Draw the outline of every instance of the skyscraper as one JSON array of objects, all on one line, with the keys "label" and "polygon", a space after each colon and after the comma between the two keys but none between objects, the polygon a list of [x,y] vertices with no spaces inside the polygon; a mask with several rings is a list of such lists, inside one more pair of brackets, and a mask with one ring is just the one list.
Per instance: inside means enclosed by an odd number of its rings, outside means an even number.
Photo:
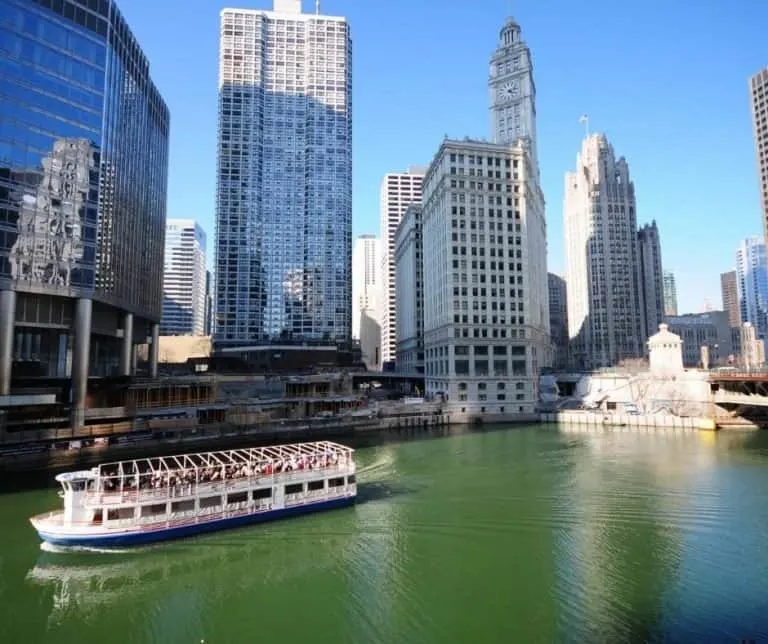
[{"label": "skyscraper", "polygon": [[206,297],[207,293],[206,256],[206,236],[199,224],[195,220],[175,219],[168,219],[166,223],[165,250],[165,259],[163,281],[163,315],[161,323],[161,335],[204,335],[206,328]]},{"label": "skyscraper", "polygon": [[760,202],[762,210],[763,220],[764,239],[768,242],[768,66],[750,78],[750,92],[753,130],[758,168],[760,192]]},{"label": "skyscraper", "polygon": [[643,315],[645,339],[649,338],[657,332],[664,316],[664,290],[660,240],[658,228],[655,221],[643,226],[638,230],[639,290],[641,301],[641,314]]},{"label": "skyscraper", "polygon": [[727,312],[730,325],[733,328],[741,326],[742,323],[739,302],[737,271],[733,270],[721,274],[721,284],[722,310]]},{"label": "skyscraper", "polygon": [[569,342],[567,308],[567,289],[565,280],[557,274],[548,273],[549,289],[549,305],[550,335],[553,353],[553,366],[557,369],[566,369],[569,365]]},{"label": "skyscraper", "polygon": [[344,18],[302,13],[300,0],[274,0],[274,11],[226,9],[221,12],[219,66],[218,175],[216,227],[216,302],[215,343],[218,349],[290,339],[305,341],[345,341],[351,335],[351,169],[351,43],[349,26]]},{"label": "skyscraper", "polygon": [[768,260],[766,256],[766,243],[762,238],[752,237],[744,240],[740,243],[737,253],[736,271],[737,275],[737,286],[741,320],[752,324],[758,339],[765,341],[768,337]]},{"label": "skyscraper", "polygon": [[627,161],[622,157],[617,160],[613,149],[603,134],[591,134],[583,142],[574,172],[567,172],[565,178],[564,218],[569,332],[572,359],[577,368],[592,368],[614,366],[624,359],[640,357],[644,352],[644,326],[639,287],[639,256],[634,185],[631,181]]},{"label": "skyscraper", "polygon": [[673,316],[677,316],[678,314],[677,294],[675,276],[671,271],[663,271],[663,287],[664,309],[664,317]]},{"label": "skyscraper", "polygon": [[352,277],[353,281],[352,290],[353,298],[352,313],[352,338],[360,340],[360,315],[365,310],[371,318],[377,319],[378,311],[378,291],[380,284],[380,240],[374,235],[366,234],[358,236],[354,243],[352,257]]},{"label": "skyscraper", "polygon": [[398,371],[406,373],[424,373],[423,303],[424,299],[422,218],[423,210],[421,204],[413,204],[408,207],[395,236],[396,294],[397,337],[396,362]]},{"label": "skyscraper", "polygon": [[170,114],[150,75],[150,65],[114,1],[23,2],[0,0],[2,30],[0,40],[0,221],[0,396],[10,395],[14,362],[33,366],[41,376],[72,379],[72,425],[82,424],[89,376],[131,375],[135,345],[153,338],[149,372],[156,373],[158,332],[162,309],[162,283]]},{"label": "skyscraper", "polygon": [[426,391],[432,394],[445,393],[454,413],[476,415],[516,415],[533,413],[538,400],[538,378],[541,368],[550,365],[549,304],[543,200],[536,198],[537,180],[525,141],[519,140],[516,145],[496,144],[481,141],[444,139],[425,177],[423,209],[424,338]]},{"label": "skyscraper", "polygon": [[410,204],[420,204],[422,199],[422,190],[425,168],[419,167],[411,167],[405,172],[386,174],[381,184],[380,199],[380,230],[382,246],[380,304],[381,328],[381,357],[383,364],[396,360],[397,335],[396,330],[395,257],[395,234],[406,210]]},{"label": "skyscraper", "polygon": [[491,58],[490,65],[489,91],[492,139],[495,143],[513,143],[520,139],[528,146],[532,167],[538,179],[535,92],[532,57],[529,49],[522,37],[520,25],[510,16],[501,30],[498,46]]}]

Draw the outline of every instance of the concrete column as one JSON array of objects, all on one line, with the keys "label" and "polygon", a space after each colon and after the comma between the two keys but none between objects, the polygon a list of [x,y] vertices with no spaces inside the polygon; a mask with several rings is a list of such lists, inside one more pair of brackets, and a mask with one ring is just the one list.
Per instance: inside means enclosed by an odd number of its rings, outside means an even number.
[{"label": "concrete column", "polygon": [[0,396],[5,396],[10,394],[11,384],[13,353],[14,331],[16,300],[16,291],[4,290],[0,292]]},{"label": "concrete column", "polygon": [[73,408],[72,425],[75,430],[84,424],[84,415],[87,393],[89,366],[90,345],[92,310],[92,300],[85,298],[81,298],[76,301],[76,306],[73,333],[72,382],[72,404]]},{"label": "concrete column", "polygon": [[159,343],[159,324],[153,324],[151,328],[151,343],[149,349],[149,356],[150,378],[156,378],[158,374]]},{"label": "concrete column", "polygon": [[126,376],[132,375],[133,361],[133,313],[125,313],[123,319],[123,331],[124,335],[121,356],[121,375]]}]

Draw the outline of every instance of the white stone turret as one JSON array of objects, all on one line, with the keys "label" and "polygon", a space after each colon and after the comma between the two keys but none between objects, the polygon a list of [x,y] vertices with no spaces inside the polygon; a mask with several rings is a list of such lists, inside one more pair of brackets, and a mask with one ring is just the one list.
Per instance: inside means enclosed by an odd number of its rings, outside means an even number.
[{"label": "white stone turret", "polygon": [[682,352],[683,341],[679,336],[669,331],[667,324],[660,324],[658,333],[649,338],[648,342],[650,369],[651,373],[654,377],[667,378],[674,377],[684,372]]}]

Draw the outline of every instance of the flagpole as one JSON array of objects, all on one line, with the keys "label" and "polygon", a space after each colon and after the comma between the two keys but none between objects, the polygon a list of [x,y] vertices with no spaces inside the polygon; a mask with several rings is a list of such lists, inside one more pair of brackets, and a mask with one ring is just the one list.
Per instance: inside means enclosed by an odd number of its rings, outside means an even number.
[{"label": "flagpole", "polygon": [[589,138],[589,119],[588,115],[585,114],[580,117],[580,122],[584,124],[585,128],[585,138]]}]

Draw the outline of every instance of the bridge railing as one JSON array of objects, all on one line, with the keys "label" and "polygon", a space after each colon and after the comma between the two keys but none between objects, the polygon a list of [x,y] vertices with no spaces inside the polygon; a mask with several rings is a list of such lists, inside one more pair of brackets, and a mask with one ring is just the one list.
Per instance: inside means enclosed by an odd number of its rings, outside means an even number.
[{"label": "bridge railing", "polygon": [[710,376],[715,376],[721,378],[733,378],[768,377],[768,368],[752,369],[747,370],[745,369],[736,369],[732,370],[719,368],[721,369],[710,369],[709,372]]}]

